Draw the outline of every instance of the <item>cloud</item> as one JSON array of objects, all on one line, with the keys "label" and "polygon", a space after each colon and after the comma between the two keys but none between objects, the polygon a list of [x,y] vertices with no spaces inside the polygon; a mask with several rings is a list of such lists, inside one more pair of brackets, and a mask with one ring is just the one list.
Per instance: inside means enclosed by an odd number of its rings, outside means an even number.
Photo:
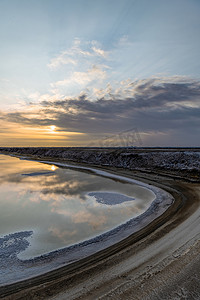
[{"label": "cloud", "polygon": [[[200,83],[199,81],[177,76],[172,77],[158,77],[135,81],[127,80],[117,84],[107,86],[105,90],[102,90],[103,97],[91,100],[91,95],[84,93],[78,97],[74,98],[60,99],[48,101],[42,101],[39,106],[34,108],[34,113],[27,110],[21,111],[16,111],[1,115],[2,118],[15,123],[24,124],[31,126],[48,126],[54,124],[60,131],[81,132],[86,133],[89,139],[95,139],[99,136],[115,133],[135,127],[139,128],[143,139],[149,140],[153,137],[155,143],[159,141],[159,136],[168,143],[174,139],[174,144],[178,138],[183,143],[187,143],[187,139],[182,136],[189,136],[190,143],[193,135],[194,143],[199,143],[195,136],[200,133]],[[100,71],[95,68],[86,74],[85,81],[93,79]],[[77,82],[84,80],[77,76]]]},{"label": "cloud", "polygon": [[[76,235],[78,235],[78,234],[77,230],[72,230],[74,231],[67,230],[54,226],[50,226],[50,228],[48,230],[54,237],[59,239],[65,243],[69,243],[69,241],[74,243],[75,241],[76,243]],[[75,240],[72,239],[75,238]]]},{"label": "cloud", "polygon": [[108,54],[109,53],[99,48],[96,48],[95,46],[93,47],[92,48],[93,52],[99,56],[104,57],[102,58],[107,58]]},{"label": "cloud", "polygon": [[96,41],[89,42],[83,43],[78,39],[74,39],[72,47],[64,51],[63,51],[55,57],[51,59],[50,63],[47,65],[50,69],[54,69],[58,68],[63,65],[70,64],[74,65],[74,66],[78,64],[78,60],[82,57],[84,57],[90,59],[94,59],[98,57],[102,58],[103,59],[107,59],[109,54],[109,52],[102,49],[100,47]]},{"label": "cloud", "polygon": [[[48,65],[51,70],[57,70],[57,72],[60,72],[59,80],[55,81],[50,84],[51,88],[50,92],[54,94],[54,99],[57,94],[59,99],[64,99],[63,95],[67,93],[69,95],[76,95],[86,89],[92,85],[99,89],[103,86],[104,80],[108,78],[111,74],[111,67],[106,64],[105,61],[108,58],[109,52],[102,49],[101,45],[96,41],[86,42],[82,42],[78,39],[75,39],[71,47],[64,51],[63,51],[57,56],[52,59]],[[58,69],[63,66],[68,64],[67,68],[64,68],[61,70]],[[53,96],[48,95],[48,99]],[[42,96],[40,96],[41,101]]]},{"label": "cloud", "polygon": [[61,65],[70,64],[76,65],[77,63],[78,62],[74,59],[69,57],[67,57],[67,52],[64,52],[62,53],[58,56],[52,59],[48,65],[47,66],[52,69],[54,69],[60,67]]},{"label": "cloud", "polygon": [[76,84],[83,86],[84,86],[91,82],[96,80],[101,81],[105,79],[106,77],[106,71],[99,66],[95,65],[93,65],[92,68],[89,69],[85,72],[75,72],[68,78],[51,84],[52,87],[57,87],[68,86]]}]

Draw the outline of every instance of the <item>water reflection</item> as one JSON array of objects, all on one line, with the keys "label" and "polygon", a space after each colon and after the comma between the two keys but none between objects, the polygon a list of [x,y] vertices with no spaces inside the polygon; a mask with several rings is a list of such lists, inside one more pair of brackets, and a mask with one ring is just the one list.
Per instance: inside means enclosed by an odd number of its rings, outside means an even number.
[{"label": "water reflection", "polygon": [[[70,169],[58,168],[53,165],[44,164],[32,161],[20,160],[16,158],[2,155],[0,155],[0,166],[1,170],[0,177],[0,235],[4,235],[13,232],[28,230],[33,230],[34,234],[30,240],[31,246],[24,253],[28,256],[34,256],[84,240],[106,231],[112,228],[147,209],[154,197],[152,192],[137,185],[121,183],[112,179],[101,177],[88,172],[79,171]],[[119,193],[131,197],[134,201],[120,202],[112,203],[118,205],[108,205],[95,200],[94,194],[88,195],[95,192],[108,193]]]}]

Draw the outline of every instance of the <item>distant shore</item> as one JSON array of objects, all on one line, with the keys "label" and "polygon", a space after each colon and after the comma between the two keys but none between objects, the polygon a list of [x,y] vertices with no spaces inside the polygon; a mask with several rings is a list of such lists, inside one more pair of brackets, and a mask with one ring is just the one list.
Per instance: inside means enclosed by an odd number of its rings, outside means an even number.
[{"label": "distant shore", "polygon": [[178,179],[178,178],[200,183],[200,148],[196,147],[192,148],[180,148],[168,147],[164,148],[160,147],[151,148],[147,147],[140,147],[136,148],[132,147],[126,148],[121,147],[119,148],[102,148],[96,147],[92,148],[82,147],[0,147],[0,153],[2,153],[24,157],[22,156],[40,160],[51,160],[72,163],[76,163],[88,166],[113,167],[119,169],[123,169],[148,173],[153,174],[162,174],[165,176],[173,176]]}]

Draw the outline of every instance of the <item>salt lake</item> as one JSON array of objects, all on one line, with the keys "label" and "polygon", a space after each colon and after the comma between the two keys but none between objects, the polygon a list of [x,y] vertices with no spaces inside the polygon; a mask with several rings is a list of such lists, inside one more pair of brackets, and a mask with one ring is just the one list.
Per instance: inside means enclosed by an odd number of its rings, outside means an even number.
[{"label": "salt lake", "polygon": [[79,243],[99,235],[112,229],[132,218],[136,217],[146,211],[155,198],[155,194],[150,190],[140,185],[128,182],[119,178],[114,178],[107,176],[98,175],[91,171],[72,167],[59,167],[55,164],[51,163],[44,163],[16,158],[0,154],[0,238],[18,232],[29,232],[27,239],[29,244],[24,251],[20,253],[21,257],[25,259],[37,256],[58,249]]}]

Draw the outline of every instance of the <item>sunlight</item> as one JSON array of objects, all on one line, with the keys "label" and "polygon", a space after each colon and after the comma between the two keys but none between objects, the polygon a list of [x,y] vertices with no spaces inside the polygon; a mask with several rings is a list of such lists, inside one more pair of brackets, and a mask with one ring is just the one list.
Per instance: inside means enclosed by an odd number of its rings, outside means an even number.
[{"label": "sunlight", "polygon": [[56,168],[53,164],[51,167],[52,172],[53,171],[57,170],[56,169]]},{"label": "sunlight", "polygon": [[51,132],[55,132],[56,128],[56,126],[55,125],[51,125],[50,128]]}]

